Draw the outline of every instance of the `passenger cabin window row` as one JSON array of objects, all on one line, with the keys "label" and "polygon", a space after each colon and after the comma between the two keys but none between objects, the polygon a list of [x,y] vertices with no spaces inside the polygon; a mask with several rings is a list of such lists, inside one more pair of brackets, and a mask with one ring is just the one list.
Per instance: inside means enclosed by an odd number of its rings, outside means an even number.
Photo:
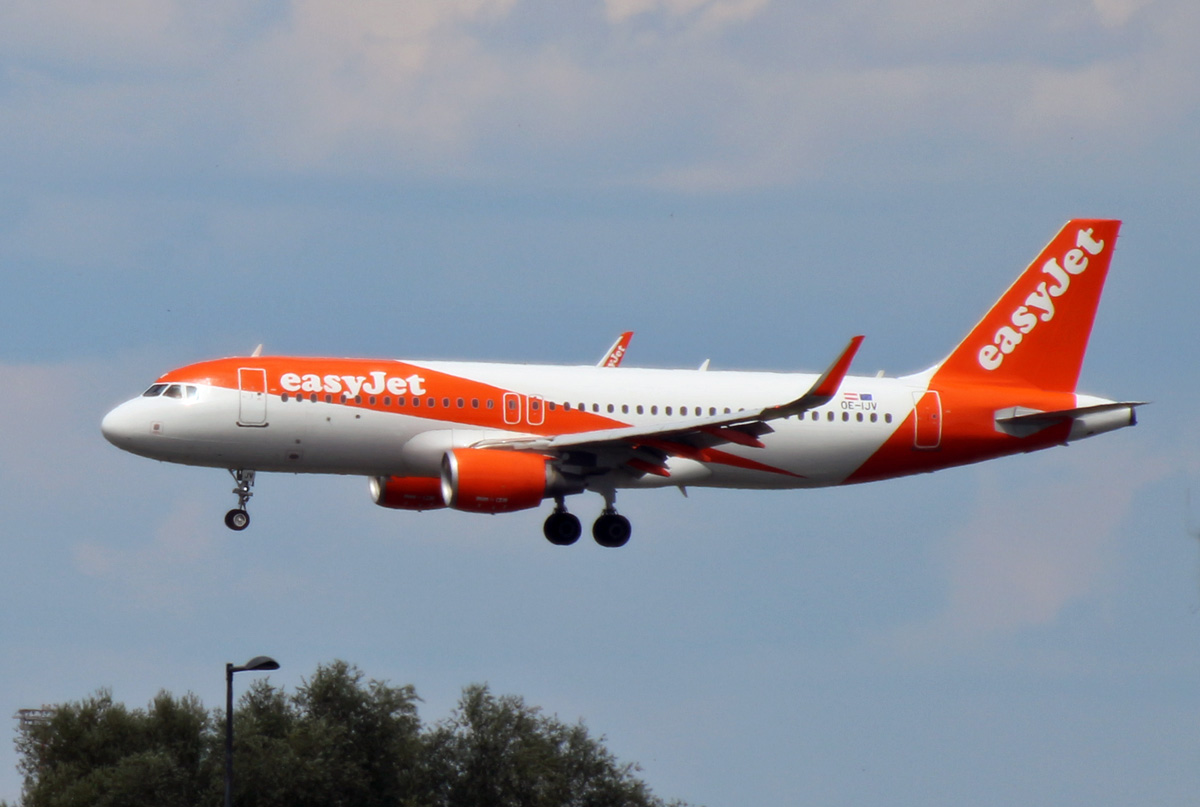
[{"label": "passenger cabin window row", "polygon": [[[478,398],[467,399],[463,398],[409,397],[399,396],[393,401],[396,407],[409,408],[448,408],[495,409],[495,402],[492,398],[482,401]],[[564,411],[573,411],[616,414],[617,404],[582,403],[574,404],[566,402],[561,405]],[[677,411],[680,417],[718,416],[718,407],[690,406],[680,406]],[[316,393],[296,394],[282,393],[281,400],[286,402],[290,400],[333,403],[336,396],[329,394],[320,396]],[[620,414],[630,414],[631,410],[638,415],[649,414],[656,417],[660,412],[660,405],[633,405],[623,404],[619,406]],[[369,405],[376,406],[381,402],[384,407],[393,407],[392,396],[369,396],[366,400]],[[878,422],[881,416],[875,412],[868,413],[856,412],[854,418],[856,422]],[[345,394],[337,396],[338,402],[345,404],[352,400],[356,404],[364,403],[364,396],[360,395],[351,398]],[[539,412],[544,404],[541,399],[533,398],[528,400],[528,406],[531,412]],[[822,419],[822,411],[812,409],[807,415],[808,419],[815,422]],[[662,406],[661,411],[664,416],[674,416],[676,412],[675,406]],[[826,422],[833,422],[837,419],[834,410],[823,410]],[[515,411],[518,406],[517,398],[510,398],[505,404],[510,411]],[[544,403],[546,410],[555,411],[560,404],[548,401]],[[842,411],[840,421],[848,422],[852,419],[850,411]],[[892,413],[884,413],[882,418],[885,423],[893,423]],[[724,407],[722,411],[725,415],[733,414],[731,407]],[[801,421],[806,419],[805,412],[798,416]],[[144,395],[151,395],[153,387]]]}]

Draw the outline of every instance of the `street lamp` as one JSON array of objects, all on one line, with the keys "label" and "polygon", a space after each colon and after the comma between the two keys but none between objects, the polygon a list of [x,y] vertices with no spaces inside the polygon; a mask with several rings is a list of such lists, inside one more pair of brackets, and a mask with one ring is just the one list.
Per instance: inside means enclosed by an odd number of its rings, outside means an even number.
[{"label": "street lamp", "polygon": [[226,663],[226,681],[227,685],[226,700],[226,717],[224,803],[225,807],[232,807],[233,756],[233,673],[248,671],[271,671],[279,669],[280,665],[272,658],[265,656],[258,656],[253,658],[243,666],[235,666],[230,663]]}]

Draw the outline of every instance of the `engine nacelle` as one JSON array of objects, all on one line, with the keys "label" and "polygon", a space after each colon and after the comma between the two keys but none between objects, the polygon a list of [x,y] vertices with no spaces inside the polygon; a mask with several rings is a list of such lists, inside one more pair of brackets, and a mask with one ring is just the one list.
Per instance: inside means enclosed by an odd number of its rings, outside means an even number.
[{"label": "engine nacelle", "polygon": [[444,454],[442,462],[441,495],[448,506],[459,510],[488,513],[509,512],[536,507],[545,498],[559,488],[559,475],[545,456],[515,451],[492,449],[453,449]]},{"label": "engine nacelle", "polygon": [[377,505],[394,509],[413,510],[426,510],[444,508],[446,504],[442,492],[442,480],[438,477],[407,477],[392,476],[388,477],[373,477],[368,481],[372,497]]}]

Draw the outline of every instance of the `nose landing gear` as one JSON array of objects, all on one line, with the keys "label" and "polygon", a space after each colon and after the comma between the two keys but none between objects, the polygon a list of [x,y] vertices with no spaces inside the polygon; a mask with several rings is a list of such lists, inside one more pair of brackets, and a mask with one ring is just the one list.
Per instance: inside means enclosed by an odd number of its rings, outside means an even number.
[{"label": "nose landing gear", "polygon": [[230,474],[234,477],[236,487],[232,491],[238,498],[238,507],[227,512],[224,518],[226,526],[231,530],[240,531],[246,529],[250,522],[250,516],[246,508],[247,503],[252,496],[252,489],[255,478],[255,470],[229,469]]}]

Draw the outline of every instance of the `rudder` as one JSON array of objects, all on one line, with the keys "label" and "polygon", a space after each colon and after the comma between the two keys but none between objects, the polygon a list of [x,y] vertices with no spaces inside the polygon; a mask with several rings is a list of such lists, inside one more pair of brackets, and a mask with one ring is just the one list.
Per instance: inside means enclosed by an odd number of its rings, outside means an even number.
[{"label": "rudder", "polygon": [[975,383],[1011,384],[1067,392],[1075,390],[1120,225],[1118,220],[1076,219],[1067,223],[938,368],[937,378],[967,379]]}]

